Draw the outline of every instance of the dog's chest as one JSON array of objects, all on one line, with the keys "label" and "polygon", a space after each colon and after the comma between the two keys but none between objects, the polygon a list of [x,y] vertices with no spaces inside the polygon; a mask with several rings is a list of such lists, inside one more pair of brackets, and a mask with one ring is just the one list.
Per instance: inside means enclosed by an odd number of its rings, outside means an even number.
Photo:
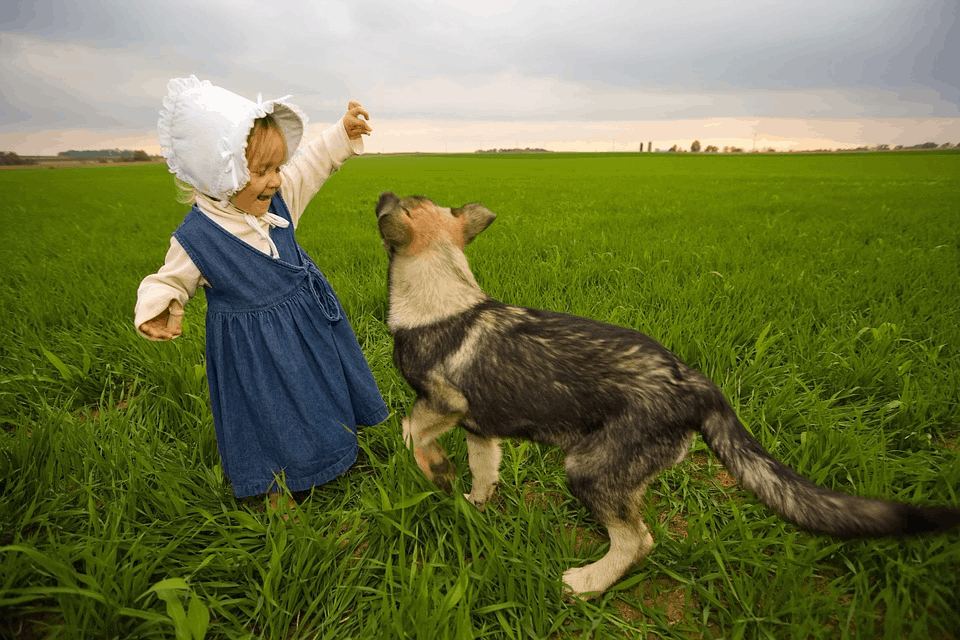
[{"label": "dog's chest", "polygon": [[418,328],[400,329],[394,330],[394,358],[396,366],[406,378],[418,377],[439,366],[459,349],[467,332],[467,323],[463,317],[453,319]]}]

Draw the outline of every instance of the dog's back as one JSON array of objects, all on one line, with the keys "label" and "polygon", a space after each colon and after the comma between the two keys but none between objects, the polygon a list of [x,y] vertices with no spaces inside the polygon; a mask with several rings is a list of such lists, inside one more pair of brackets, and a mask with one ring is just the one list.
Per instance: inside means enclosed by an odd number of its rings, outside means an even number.
[{"label": "dog's back", "polygon": [[[416,391],[431,396],[439,384],[452,386],[467,398],[471,416],[485,436],[525,438],[566,448],[585,447],[605,428],[604,441],[614,448],[633,448],[631,441],[648,441],[656,428],[678,435],[668,439],[680,442],[703,421],[704,410],[716,407],[715,386],[653,339],[634,330],[561,313],[511,306],[489,298],[469,310],[426,327],[395,330],[395,363]],[[628,419],[622,426],[609,420],[616,415]],[[675,455],[664,461],[664,466],[674,463]]]}]

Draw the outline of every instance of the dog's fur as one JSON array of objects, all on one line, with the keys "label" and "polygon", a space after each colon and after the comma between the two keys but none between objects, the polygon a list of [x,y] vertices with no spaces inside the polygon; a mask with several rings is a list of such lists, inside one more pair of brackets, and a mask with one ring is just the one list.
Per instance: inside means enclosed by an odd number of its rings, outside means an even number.
[{"label": "dog's fur", "polygon": [[960,508],[922,507],[847,495],[816,486],[774,458],[747,432],[718,388],[653,339],[637,331],[569,315],[508,305],[490,298],[478,287],[462,249],[496,217],[479,203],[449,210],[419,196],[402,199],[384,192],[376,208],[380,233],[389,256],[389,328],[395,340],[394,362],[418,396],[408,417],[403,420],[403,434],[424,474],[449,493],[455,470],[436,438],[459,423],[465,428],[473,483],[467,498],[480,507],[493,493],[499,476],[500,438],[521,438],[563,447],[570,489],[608,529],[611,550],[596,563],[566,571],[562,577],[570,592],[579,596],[602,592],[651,551],[654,541],[641,519],[640,503],[646,486],[658,472],[682,461],[697,430],[734,476],[776,513],[804,528],[845,537],[897,535],[945,530],[960,523]]}]

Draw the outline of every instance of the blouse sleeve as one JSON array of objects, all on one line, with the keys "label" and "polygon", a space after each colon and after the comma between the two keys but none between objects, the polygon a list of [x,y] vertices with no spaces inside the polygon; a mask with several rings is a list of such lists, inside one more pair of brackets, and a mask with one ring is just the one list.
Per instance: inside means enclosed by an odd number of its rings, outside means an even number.
[{"label": "blouse sleeve", "polygon": [[184,307],[200,287],[208,284],[186,252],[175,238],[171,238],[170,246],[163,265],[158,272],[145,277],[138,288],[138,295],[135,311],[135,326],[140,335],[149,339],[139,328],[141,324],[155,317],[167,309],[172,300],[176,300]]},{"label": "blouse sleeve", "polygon": [[342,119],[327,130],[304,141],[303,147],[299,149],[293,162],[282,169],[282,193],[296,227],[302,214],[306,207],[327,179],[340,168],[347,159],[362,154],[364,149],[362,139],[349,140]]}]

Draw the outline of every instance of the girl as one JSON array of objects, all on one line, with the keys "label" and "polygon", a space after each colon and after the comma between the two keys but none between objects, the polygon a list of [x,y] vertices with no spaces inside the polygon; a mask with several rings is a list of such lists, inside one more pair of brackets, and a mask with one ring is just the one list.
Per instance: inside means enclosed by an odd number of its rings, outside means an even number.
[{"label": "girl", "polygon": [[328,482],[348,469],[357,457],[356,425],[374,425],[385,419],[388,412],[339,301],[323,274],[298,244],[293,233],[304,210],[323,182],[349,158],[363,152],[362,135],[370,135],[369,114],[355,101],[340,122],[300,148],[306,117],[284,98],[254,102],[193,76],[171,80],[158,123],[161,152],[193,205],[171,240],[163,267],[144,279],[139,288],[134,321],[141,335],[154,340],[168,340],[180,335],[183,306],[203,286],[208,304],[206,319],[206,363],[213,417],[223,468],[237,498],[268,493],[274,507],[278,496],[277,480],[282,476],[289,490],[303,490]]}]

